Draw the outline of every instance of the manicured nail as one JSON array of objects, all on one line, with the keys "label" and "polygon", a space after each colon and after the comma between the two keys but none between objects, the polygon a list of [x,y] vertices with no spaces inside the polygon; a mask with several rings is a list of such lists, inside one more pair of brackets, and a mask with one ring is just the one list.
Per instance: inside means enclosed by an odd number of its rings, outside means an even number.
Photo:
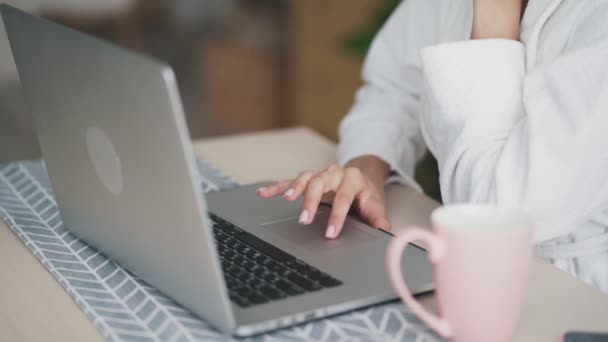
[{"label": "manicured nail", "polygon": [[262,192],[266,190],[266,187],[260,187],[262,188],[258,188],[256,191],[256,193],[260,194]]},{"label": "manicured nail", "polygon": [[299,223],[302,224],[307,223],[309,216],[309,214],[307,210],[303,210],[301,214],[299,219]]},{"label": "manicured nail", "polygon": [[295,192],[294,189],[289,189],[285,192],[284,197],[287,198],[291,197],[294,193]]},{"label": "manicured nail", "polygon": [[335,236],[335,230],[336,230],[334,225],[330,225],[327,229],[325,237],[328,238],[334,238]]}]

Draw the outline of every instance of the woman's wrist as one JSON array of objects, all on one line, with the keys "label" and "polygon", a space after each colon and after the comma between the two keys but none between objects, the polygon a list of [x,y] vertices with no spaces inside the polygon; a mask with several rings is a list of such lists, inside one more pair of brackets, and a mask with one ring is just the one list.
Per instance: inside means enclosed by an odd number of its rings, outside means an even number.
[{"label": "woman's wrist", "polygon": [[356,157],[345,164],[345,167],[353,167],[358,169],[375,185],[382,189],[385,181],[390,173],[390,165],[380,158],[376,156],[370,155],[366,155],[364,156]]},{"label": "woman's wrist", "polygon": [[498,38],[518,40],[522,5],[522,0],[474,0],[474,16],[471,39],[483,39]]}]

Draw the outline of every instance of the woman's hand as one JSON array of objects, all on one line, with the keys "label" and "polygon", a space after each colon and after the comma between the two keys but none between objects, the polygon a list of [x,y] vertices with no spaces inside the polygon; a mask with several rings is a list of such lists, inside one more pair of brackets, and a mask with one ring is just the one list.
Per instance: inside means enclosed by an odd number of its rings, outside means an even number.
[{"label": "woman's hand", "polygon": [[300,173],[296,179],[282,181],[265,188],[258,189],[258,195],[264,198],[269,198],[281,195],[287,200],[294,201],[304,195],[303,209],[300,216],[299,222],[306,225],[312,222],[323,199],[333,203],[327,229],[325,234],[326,238],[333,239],[339,235],[343,227],[348,212],[353,205],[363,220],[374,227],[389,230],[390,226],[387,216],[385,205],[384,182],[389,172],[389,166],[379,158],[371,156],[358,157],[350,162],[345,167],[335,164],[320,172],[306,171]]},{"label": "woman's hand", "polygon": [[480,39],[501,38],[506,39],[519,40],[519,33],[522,8],[528,1],[516,0],[474,0],[474,18],[471,39]]}]

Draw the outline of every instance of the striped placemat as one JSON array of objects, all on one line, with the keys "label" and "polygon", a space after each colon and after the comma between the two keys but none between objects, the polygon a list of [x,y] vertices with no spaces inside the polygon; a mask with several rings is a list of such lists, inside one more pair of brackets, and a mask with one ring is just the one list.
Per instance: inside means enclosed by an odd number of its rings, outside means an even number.
[{"label": "striped placemat", "polygon": [[[64,228],[58,212],[43,161],[24,161],[0,165],[0,216],[31,251],[65,289],[108,341],[229,341],[231,337],[223,335],[157,290],[123,269],[93,248],[88,246]],[[267,341],[333,340],[433,341],[438,338],[431,333],[400,303],[392,303],[298,326],[249,339]],[[198,160],[201,185],[205,192],[236,186],[236,182],[226,177],[206,162]]]}]

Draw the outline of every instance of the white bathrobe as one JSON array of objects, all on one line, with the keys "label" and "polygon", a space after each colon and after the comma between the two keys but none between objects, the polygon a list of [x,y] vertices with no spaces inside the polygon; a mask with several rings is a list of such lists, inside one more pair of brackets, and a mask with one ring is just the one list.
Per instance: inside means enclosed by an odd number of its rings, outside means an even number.
[{"label": "white bathrobe", "polygon": [[470,40],[473,12],[473,0],[404,0],[378,34],[367,57],[363,72],[364,84],[358,92],[354,106],[340,126],[339,161],[344,163],[358,156],[372,154],[384,159],[398,176],[394,178],[419,189],[412,176],[415,164],[427,147],[438,160],[443,203],[474,202],[492,203],[524,209],[535,221],[536,254],[608,293],[608,0],[530,0],[522,22],[520,41],[496,39]]}]

